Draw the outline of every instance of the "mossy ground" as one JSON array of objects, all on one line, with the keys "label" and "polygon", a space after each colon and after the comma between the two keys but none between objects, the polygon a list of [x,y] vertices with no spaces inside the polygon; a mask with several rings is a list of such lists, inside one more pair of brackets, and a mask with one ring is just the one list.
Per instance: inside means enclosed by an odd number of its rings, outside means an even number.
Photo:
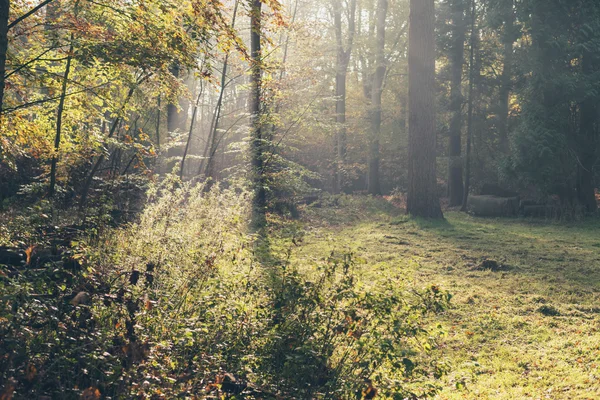
[{"label": "mossy ground", "polygon": [[[600,399],[600,221],[595,220],[568,224],[539,220],[499,219],[480,219],[456,212],[447,212],[443,221],[427,221],[408,218],[382,200],[346,198],[343,204],[308,208],[299,227],[303,233],[300,246],[294,246],[291,257],[295,263],[309,270],[316,260],[326,257],[333,251],[352,252],[357,261],[363,285],[370,285],[375,291],[379,282],[400,276],[415,287],[436,284],[454,295],[451,309],[432,320],[432,324],[441,323],[447,334],[439,343],[434,356],[449,363],[451,370],[443,379],[440,399]],[[478,269],[483,259],[493,259],[503,267],[496,271]],[[288,244],[287,239],[276,244],[282,249]]]}]

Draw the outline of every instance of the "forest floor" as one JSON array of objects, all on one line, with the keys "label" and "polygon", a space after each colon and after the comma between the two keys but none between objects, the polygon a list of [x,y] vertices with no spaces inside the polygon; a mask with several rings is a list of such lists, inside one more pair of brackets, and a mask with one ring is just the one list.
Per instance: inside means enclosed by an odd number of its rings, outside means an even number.
[{"label": "forest floor", "polygon": [[[452,306],[448,311],[431,319],[433,324],[440,324],[447,333],[434,352],[435,358],[448,362],[452,370],[443,378],[443,388],[438,399],[600,399],[600,234],[600,222],[596,220],[572,223],[560,223],[542,220],[482,219],[455,212],[446,212],[445,220],[437,222],[409,219],[398,209],[378,206],[376,201],[355,201],[353,207],[312,207],[306,210],[300,228],[303,233],[302,242],[292,253],[292,261],[308,272],[314,263],[334,251],[353,252],[363,284],[374,285],[399,274],[405,277],[407,284],[419,287],[434,284],[453,293]],[[279,244],[282,250],[286,245],[283,240]]]}]

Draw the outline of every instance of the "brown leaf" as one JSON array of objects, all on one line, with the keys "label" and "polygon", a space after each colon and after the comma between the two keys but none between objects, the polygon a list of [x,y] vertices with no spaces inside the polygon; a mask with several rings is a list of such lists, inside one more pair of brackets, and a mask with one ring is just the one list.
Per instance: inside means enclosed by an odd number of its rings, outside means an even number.
[{"label": "brown leaf", "polygon": [[36,247],[34,246],[30,246],[25,250],[26,258],[26,263],[28,266],[31,262],[33,253],[34,253]]},{"label": "brown leaf", "polygon": [[101,394],[98,388],[93,387],[89,387],[82,392],[80,399],[83,400],[97,400],[101,398]]}]

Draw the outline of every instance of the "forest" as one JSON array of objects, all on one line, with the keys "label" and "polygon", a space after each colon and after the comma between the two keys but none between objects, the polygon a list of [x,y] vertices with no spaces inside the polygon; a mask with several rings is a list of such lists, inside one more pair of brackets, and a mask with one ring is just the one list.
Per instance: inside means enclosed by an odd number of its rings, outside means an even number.
[{"label": "forest", "polygon": [[596,0],[127,0],[0,0],[0,400],[99,399],[600,399],[600,2]]}]

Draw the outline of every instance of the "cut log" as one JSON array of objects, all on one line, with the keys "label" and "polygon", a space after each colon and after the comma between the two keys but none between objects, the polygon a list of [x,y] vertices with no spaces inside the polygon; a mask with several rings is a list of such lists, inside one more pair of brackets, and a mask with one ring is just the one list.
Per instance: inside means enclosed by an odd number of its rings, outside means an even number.
[{"label": "cut log", "polygon": [[519,208],[519,197],[511,197],[507,198],[489,195],[481,196],[469,196],[468,203],[468,209],[470,213],[477,216],[490,217],[512,217],[517,216]]},{"label": "cut log", "polygon": [[519,195],[518,193],[508,190],[499,186],[495,184],[487,184],[487,183],[482,186],[480,191],[480,195],[485,196],[494,196],[498,197],[509,198],[518,197]]}]

